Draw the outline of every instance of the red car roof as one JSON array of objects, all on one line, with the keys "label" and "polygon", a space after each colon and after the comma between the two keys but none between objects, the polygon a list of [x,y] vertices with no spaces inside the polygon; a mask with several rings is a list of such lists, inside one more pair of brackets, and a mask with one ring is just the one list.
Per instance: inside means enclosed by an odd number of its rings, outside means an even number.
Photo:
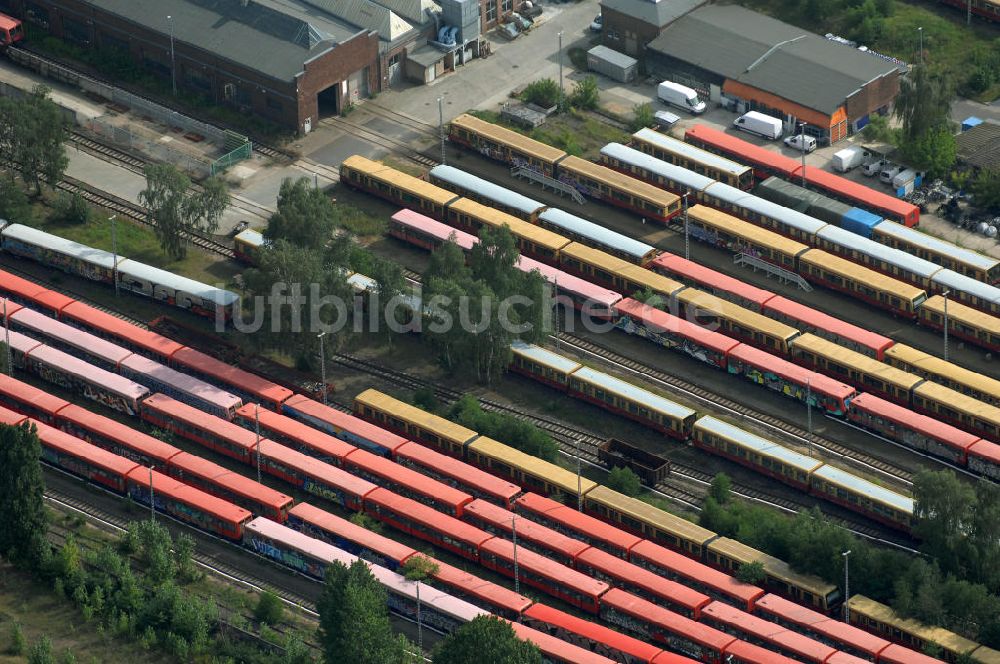
[{"label": "red car roof", "polygon": [[[689,128],[685,133],[685,141],[690,142],[689,137],[723,149],[733,155],[736,161],[744,165],[762,164],[790,176],[800,168],[800,162],[763,147],[751,143],[711,127],[699,124]],[[811,167],[809,171],[820,170]]]},{"label": "red car roof", "polygon": [[797,664],[796,660],[791,659],[783,655],[771,651],[757,645],[740,640],[736,640],[728,646],[725,651],[727,655],[730,654],[739,659],[746,664]]},{"label": "red car roof", "polygon": [[214,435],[225,439],[236,446],[248,449],[253,449],[257,441],[256,434],[233,423],[205,412],[160,393],[152,395],[144,400],[144,407],[163,413],[181,421],[210,432]]},{"label": "red car roof", "polygon": [[443,476],[450,477],[476,487],[482,492],[505,501],[511,501],[522,492],[518,485],[498,477],[469,464],[415,442],[407,442],[395,450],[394,456],[399,459],[409,459],[429,468]]},{"label": "red car roof", "polygon": [[524,494],[516,501],[517,505],[531,511],[540,513],[549,518],[557,521],[576,531],[586,533],[589,537],[609,543],[615,547],[628,550],[643,539],[583,513],[541,495],[529,492]]},{"label": "red car roof", "polygon": [[760,306],[775,296],[772,292],[756,287],[703,265],[674,254],[664,252],[651,262],[650,266],[654,269],[661,268],[670,275],[679,275],[720,290],[733,293]]},{"label": "red car roof", "polygon": [[294,394],[291,390],[267,380],[255,374],[225,363],[201,352],[188,347],[184,347],[177,350],[171,357],[172,361],[181,366],[192,368],[220,382],[234,386],[265,401],[279,404]]},{"label": "red car roof", "polygon": [[[805,174],[806,181],[818,187],[849,198],[857,202],[859,207],[871,207],[890,211],[905,219],[909,219],[916,212],[919,219],[919,210],[915,205],[867,186],[826,171],[820,168],[808,167]],[[795,177],[801,178],[801,164],[796,170]]]},{"label": "red car roof", "polygon": [[98,414],[71,403],[59,413],[60,417],[73,423],[80,427],[103,437],[108,438],[123,446],[136,450],[163,463],[181,452],[180,449],[117,421]]},{"label": "red car roof", "polygon": [[364,497],[379,487],[372,483],[325,462],[304,454],[278,443],[267,440],[260,448],[260,454],[263,459],[271,459],[296,472],[316,479],[349,492],[353,495]]},{"label": "red car roof", "polygon": [[340,460],[358,448],[341,440],[294,419],[264,408],[258,408],[256,404],[244,404],[235,412],[253,422],[256,415],[262,430],[277,432],[301,445],[312,449],[324,456],[335,458]]},{"label": "red car roof", "polygon": [[434,574],[434,578],[444,584],[454,587],[466,595],[479,598],[495,606],[500,607],[510,612],[519,614],[532,605],[532,600],[511,590],[481,578],[435,559],[431,559],[438,567],[438,572]]},{"label": "red car roof", "polygon": [[614,664],[613,660],[562,640],[556,637],[534,629],[522,624],[508,621],[518,638],[536,644],[546,661],[569,662],[576,664]]},{"label": "red car roof", "polygon": [[[586,575],[542,555],[518,546],[517,553],[518,567],[553,580],[560,584],[591,597],[599,596],[609,589],[609,584]],[[495,537],[483,543],[481,547],[481,551],[491,553],[504,560],[512,561],[514,556],[514,547],[512,542],[503,538]]]},{"label": "red car roof", "polygon": [[[4,298],[0,298],[0,307],[5,307],[6,309],[6,315],[9,317],[13,316],[16,312],[24,308],[22,305],[6,297]],[[0,316],[3,316],[3,309],[0,308]],[[0,319],[0,324],[4,324],[6,322]]]},{"label": "red car roof", "polygon": [[182,471],[213,482],[229,490],[233,493],[250,499],[278,510],[288,507],[294,501],[291,497],[256,481],[250,478],[229,470],[213,462],[189,453],[183,452],[170,460],[170,465]]},{"label": "red car roof", "polygon": [[878,333],[867,330],[781,296],[776,296],[764,305],[764,311],[773,311],[786,316],[807,326],[832,333],[855,342],[876,352],[878,359],[881,359],[885,350],[894,344],[893,340]]},{"label": "red car roof", "polygon": [[354,435],[374,442],[392,451],[409,441],[404,438],[354,416],[343,412],[301,395],[295,395],[284,402],[285,406],[295,409],[308,417],[328,424],[335,429],[347,431]]},{"label": "red car roof", "polygon": [[595,547],[592,547],[579,555],[578,564],[586,564],[612,578],[620,580],[683,607],[695,614],[711,601],[707,595],[633,564]]},{"label": "red car roof", "polygon": [[908,408],[896,404],[869,393],[862,393],[855,396],[851,403],[852,408],[864,412],[871,413],[917,430],[926,435],[934,438],[947,446],[963,450],[969,450],[981,438],[934,418],[920,414]]},{"label": "red car roof", "polygon": [[487,540],[493,539],[492,535],[482,530],[423,504],[380,487],[375,487],[365,498],[366,502],[381,504],[397,513],[402,515],[433,531],[446,534],[449,538],[460,540],[478,549]]},{"label": "red car roof", "polygon": [[5,394],[14,399],[31,405],[50,414],[55,414],[68,406],[69,402],[44,391],[0,372],[0,394]]},{"label": "red car roof", "polygon": [[472,496],[464,492],[395,462],[385,457],[373,454],[365,450],[357,449],[346,457],[345,466],[355,466],[377,476],[421,494],[456,511],[460,511],[462,506],[472,500]]},{"label": "red car roof", "polygon": [[707,625],[697,622],[630,593],[613,587],[601,599],[602,603],[618,611],[652,624],[657,629],[680,635],[702,645],[720,651],[735,640],[732,636]]},{"label": "red car roof", "polygon": [[300,502],[289,510],[289,517],[296,517],[316,528],[355,543],[360,546],[380,554],[391,560],[401,563],[417,551],[413,548],[393,540],[308,503]]},{"label": "red car roof", "polygon": [[764,591],[759,587],[739,581],[730,575],[703,564],[686,556],[666,548],[649,540],[643,540],[630,549],[630,557],[640,556],[656,564],[673,571],[679,575],[693,579],[722,593],[748,603],[764,595]]},{"label": "red car roof", "polygon": [[651,661],[662,649],[611,629],[607,627],[563,612],[541,603],[535,603],[523,613],[526,618],[540,621],[553,626],[557,629],[581,636],[593,642],[604,644],[616,650],[643,661]]},{"label": "red car roof", "polygon": [[[174,500],[195,507],[228,523],[238,523],[252,518],[251,512],[225,500],[215,497],[154,470],[152,473],[154,494],[164,495]],[[150,480],[150,469],[137,465],[128,475],[129,479],[137,484],[148,487]]]},{"label": "red car roof", "polygon": [[968,450],[969,454],[982,458],[991,462],[996,465],[1000,465],[1000,446],[987,440],[980,440],[971,446]]},{"label": "red car roof", "polygon": [[647,305],[631,298],[624,298],[615,305],[615,309],[620,313],[629,315],[641,321],[647,326],[681,335],[699,344],[723,354],[741,343],[721,333],[712,331],[681,318]]},{"label": "red car roof", "polygon": [[0,291],[6,292],[23,300],[31,301],[57,314],[67,305],[76,301],[72,298],[55,291],[48,289],[34,282],[20,277],[5,271],[0,270]]},{"label": "red car roof", "polygon": [[135,468],[139,467],[137,463],[93,445],[60,430],[35,420],[31,420],[38,430],[38,436],[43,445],[54,448],[68,454],[85,460],[89,463],[106,470],[114,475],[123,477]]},{"label": "red car roof", "polygon": [[69,318],[77,321],[88,327],[95,328],[106,334],[130,343],[164,359],[170,358],[173,354],[185,346],[174,341],[80,302],[75,301],[63,308],[60,314],[60,318]]},{"label": "red car roof", "polygon": [[856,392],[856,388],[795,364],[772,354],[744,344],[730,351],[730,357],[745,362],[803,386],[809,381],[810,389],[815,392],[831,396],[841,400],[849,398]]},{"label": "red car roof", "polygon": [[812,661],[824,662],[836,649],[779,625],[721,602],[715,601],[703,609],[703,616],[713,618],[736,630],[778,645]]},{"label": "red car roof", "polygon": [[21,424],[27,420],[27,416],[13,411],[3,407],[0,407],[0,424],[11,425],[17,425]]},{"label": "red car roof", "polygon": [[[589,544],[563,534],[522,516],[516,523],[517,536],[519,540],[538,542],[548,548],[558,550],[571,559],[575,559],[581,552],[591,548]],[[484,500],[477,499],[464,506],[465,513],[474,515],[506,533],[512,532],[512,519],[516,513]],[[615,559],[621,563],[620,558]]]},{"label": "red car roof", "polygon": [[883,664],[941,664],[941,660],[925,655],[917,651],[912,650],[898,644],[891,644],[879,654],[879,662]]}]

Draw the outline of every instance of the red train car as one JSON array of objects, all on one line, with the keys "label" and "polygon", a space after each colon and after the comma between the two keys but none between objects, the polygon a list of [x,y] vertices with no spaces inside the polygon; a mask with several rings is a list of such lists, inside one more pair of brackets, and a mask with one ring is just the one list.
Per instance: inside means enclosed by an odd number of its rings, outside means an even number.
[{"label": "red train car", "polygon": [[632,594],[619,589],[611,589],[602,597],[601,616],[606,622],[616,625],[644,640],[661,643],[682,654],[707,664],[724,664],[726,648],[737,639],[721,631],[685,617]]},{"label": "red train car", "polygon": [[614,306],[617,315],[616,326],[628,333],[644,337],[666,347],[683,352],[699,360],[720,368],[726,367],[728,353],[741,343],[729,337],[630,298],[624,298]]},{"label": "red train car", "polygon": [[747,611],[751,610],[757,600],[764,595],[765,591],[756,586],[744,583],[725,573],[710,567],[679,553],[666,548],[649,540],[644,540],[633,546],[629,553],[629,559],[633,564],[651,571],[665,578],[677,581],[716,600],[723,601]]},{"label": "red train car", "polygon": [[[19,304],[32,307],[54,318],[58,318],[63,308],[76,301],[74,299],[46,288],[34,282],[20,277],[5,271],[0,270],[0,293],[4,293],[7,297]],[[13,313],[8,308],[8,314]]]},{"label": "red train car", "polygon": [[726,664],[797,664],[797,661],[756,645],[737,639],[726,648]]},{"label": "red train car", "polygon": [[749,380],[803,402],[809,399],[813,406],[833,415],[842,416],[848,411],[850,401],[857,392],[854,387],[798,365],[774,355],[742,343],[729,353],[728,366],[730,373],[740,375]]},{"label": "red train car", "polygon": [[417,551],[410,547],[307,503],[299,503],[288,511],[288,526],[315,538],[324,541],[372,563],[394,570]]},{"label": "red train car", "polygon": [[126,478],[130,472],[139,466],[135,462],[114,454],[41,422],[31,421],[37,429],[42,451],[42,458],[52,464],[95,484],[103,486],[123,495],[127,488]]},{"label": "red train car", "polygon": [[245,525],[253,518],[248,510],[189,486],[164,474],[137,465],[128,475],[127,482],[128,495],[137,502],[148,506],[151,502],[150,493],[152,488],[152,501],[156,509],[193,526],[231,540],[241,541]]},{"label": "red train car", "polygon": [[898,644],[892,644],[881,652],[878,660],[880,664],[941,664],[941,660],[915,651]]},{"label": "red train car", "polygon": [[773,175],[788,180],[801,166],[799,160],[787,157],[777,152],[748,142],[720,130],[704,125],[698,124],[686,130],[684,140],[705,150],[728,158],[740,164],[750,165],[753,169],[756,178],[759,182]]},{"label": "red train car", "polygon": [[[654,661],[656,657],[664,652],[661,648],[644,642],[601,625],[563,612],[541,603],[536,603],[524,612],[523,624],[562,640],[607,657],[617,662],[634,662],[649,663]],[[694,664],[694,660],[675,654],[675,663]],[[670,660],[658,660],[664,662]]]},{"label": "red train car", "polygon": [[0,14],[0,48],[4,48],[21,41],[24,37],[23,27],[21,21],[4,14]]},{"label": "red train car", "polygon": [[872,661],[878,661],[878,655],[890,645],[889,641],[841,621],[773,594],[767,594],[756,602],[753,613],[767,620],[810,637],[852,655]]},{"label": "red train car", "polygon": [[70,434],[144,466],[167,467],[171,458],[181,453],[180,449],[137,430],[117,421],[92,412],[76,405],[69,405],[59,412],[59,428]]},{"label": "red train car", "polygon": [[809,332],[861,353],[882,361],[886,350],[895,343],[892,339],[841,320],[809,307],[780,296],[775,296],[763,305],[762,312],[766,315],[798,329],[803,332]]},{"label": "red train car", "polygon": [[282,412],[357,447],[385,456],[390,456],[402,445],[410,441],[405,438],[359,418],[300,395],[295,395],[282,403]]},{"label": "red train car", "polygon": [[541,524],[567,535],[581,540],[626,560],[631,549],[644,538],[630,534],[598,519],[578,511],[544,496],[529,492],[520,497],[516,502],[516,511],[531,518]]},{"label": "red train car", "polygon": [[185,346],[163,336],[136,326],[122,319],[79,302],[73,301],[61,309],[59,313],[60,320],[110,341],[120,344],[133,351],[154,360],[167,363],[172,355]]},{"label": "red train car", "polygon": [[763,619],[721,602],[714,602],[705,608],[702,619],[705,624],[741,637],[746,640],[797,660],[817,664],[825,664],[837,649]]},{"label": "red train car", "polygon": [[450,594],[485,608],[497,615],[513,620],[518,620],[524,612],[533,604],[532,600],[511,590],[476,576],[435,559],[428,558],[438,566],[438,570],[432,577],[436,585],[444,586]]},{"label": "red train car", "polygon": [[47,424],[55,426],[58,424],[58,414],[69,405],[69,402],[0,372],[0,406],[5,407]]},{"label": "red train car", "polygon": [[[519,547],[516,551],[517,571],[521,582],[554,596],[581,610],[596,614],[600,607],[600,597],[609,590],[609,585],[536,553]],[[510,577],[514,576],[515,549],[511,541],[495,537],[482,543],[480,547],[480,562],[484,567]]]},{"label": "red train car", "polygon": [[409,442],[396,449],[394,456],[396,462],[469,494],[478,499],[484,500],[511,510],[515,500],[521,493],[521,488],[513,483],[486,472],[476,467],[418,443]]},{"label": "red train car", "polygon": [[166,471],[169,475],[189,485],[245,508],[255,515],[265,517],[279,523],[284,523],[287,519],[287,513],[293,502],[291,497],[201,457],[184,452],[172,457]]},{"label": "red train car", "polygon": [[667,579],[642,567],[626,562],[594,546],[578,555],[575,565],[576,569],[595,578],[606,582],[610,585],[633,593],[695,620],[699,619],[702,609],[712,601],[707,595],[672,580]]},{"label": "red train car", "polygon": [[429,506],[441,512],[457,518],[461,518],[464,505],[473,500],[472,496],[448,485],[426,476],[384,457],[359,449],[348,455],[344,461],[344,469],[361,478],[388,489],[398,494]]},{"label": "red train car", "polygon": [[363,508],[365,498],[378,487],[374,484],[334,466],[323,462],[275,442],[262,439],[259,449],[262,468],[267,472],[311,494],[335,503],[351,511],[359,511]]},{"label": "red train car", "polygon": [[[874,213],[908,227],[913,227],[919,224],[920,212],[919,207],[906,201],[822,169],[808,166],[805,170],[805,180],[809,188],[818,190],[825,194],[848,204]],[[798,180],[802,179],[802,165],[796,169],[794,179]]]},{"label": "red train car", "polygon": [[252,456],[257,443],[257,435],[229,421],[206,413],[191,406],[161,394],[155,394],[143,400],[142,419],[153,425],[200,444],[214,451],[248,464],[252,462]]},{"label": "red train car", "polygon": [[513,539],[515,529],[518,545],[542,554],[563,565],[573,566],[578,555],[591,547],[590,545],[523,517],[518,521],[515,513],[481,499],[477,499],[467,504],[464,509],[463,520],[496,536]]},{"label": "red train car", "polygon": [[479,559],[480,546],[494,536],[471,525],[437,511],[432,508],[379,487],[375,487],[364,499],[365,511],[373,517],[415,537],[423,539],[463,557],[475,561]]},{"label": "red train car", "polygon": [[980,440],[969,448],[968,453],[968,465],[969,469],[977,473],[990,478],[996,481],[1000,481],[1000,446],[992,442],[985,440]]},{"label": "red train car", "polygon": [[276,412],[260,408],[253,403],[244,405],[236,411],[234,422],[251,431],[259,429],[261,436],[290,447],[325,462],[339,466],[343,466],[343,459],[357,448],[341,440],[299,421]]},{"label": "red train car", "polygon": [[[615,664],[612,660],[600,654],[592,652],[573,644],[517,622],[509,622],[512,628],[519,639],[530,642],[537,646],[542,655],[542,660],[547,664]],[[662,664],[670,664],[670,660],[662,660]]]},{"label": "red train car", "polygon": [[774,293],[751,285],[708,267],[674,254],[663,252],[646,266],[659,273],[682,282],[690,286],[695,286],[716,296],[757,312],[761,312],[766,302],[775,297]]},{"label": "red train car", "polygon": [[170,360],[171,365],[180,370],[235,394],[245,402],[258,402],[274,412],[280,410],[281,404],[294,394],[291,390],[263,378],[257,375],[226,363],[188,347],[183,347],[172,354]]}]

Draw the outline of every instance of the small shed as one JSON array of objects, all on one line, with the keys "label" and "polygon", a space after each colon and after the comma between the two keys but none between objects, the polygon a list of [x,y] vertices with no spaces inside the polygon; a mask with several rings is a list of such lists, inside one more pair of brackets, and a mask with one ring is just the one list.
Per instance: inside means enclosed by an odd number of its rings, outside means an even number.
[{"label": "small shed", "polygon": [[638,63],[636,59],[602,45],[598,45],[587,51],[587,59],[588,69],[605,75],[615,80],[625,83],[633,81],[636,77],[638,70]]},{"label": "small shed", "polygon": [[961,127],[961,131],[966,131],[982,123],[983,121],[982,119],[975,116],[971,116],[962,121]]},{"label": "small shed", "polygon": [[445,73],[447,66],[446,60],[451,54],[427,45],[424,45],[406,53],[405,69],[407,77],[414,82],[426,84],[431,82]]}]

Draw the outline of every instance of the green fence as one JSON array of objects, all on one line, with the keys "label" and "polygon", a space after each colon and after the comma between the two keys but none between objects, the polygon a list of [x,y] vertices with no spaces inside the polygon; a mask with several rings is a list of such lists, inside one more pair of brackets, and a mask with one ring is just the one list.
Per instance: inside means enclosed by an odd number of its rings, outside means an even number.
[{"label": "green fence", "polygon": [[249,158],[252,152],[252,142],[247,140],[244,144],[232,150],[225,155],[217,159],[211,163],[211,175],[214,176],[225,171],[233,165],[241,161]]}]

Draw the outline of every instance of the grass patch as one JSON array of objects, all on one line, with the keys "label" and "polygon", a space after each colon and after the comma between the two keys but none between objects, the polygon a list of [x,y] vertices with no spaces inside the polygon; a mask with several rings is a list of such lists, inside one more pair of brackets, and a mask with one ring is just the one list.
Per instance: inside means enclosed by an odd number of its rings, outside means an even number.
[{"label": "grass patch", "polygon": [[391,156],[386,156],[381,159],[382,162],[387,165],[400,171],[415,177],[422,177],[426,172],[426,170],[408,161]]},{"label": "grass patch", "polygon": [[549,116],[544,124],[532,130],[502,120],[498,112],[488,111],[472,111],[471,114],[483,120],[509,128],[539,141],[563,150],[570,154],[590,159],[598,159],[601,148],[611,142],[628,142],[629,135],[602,121],[592,113],[570,109],[569,111]]},{"label": "grass patch", "polygon": [[387,222],[384,217],[373,215],[353,205],[345,203],[339,203],[334,206],[338,214],[336,223],[338,227],[345,229],[358,236],[379,236],[387,231]]}]

